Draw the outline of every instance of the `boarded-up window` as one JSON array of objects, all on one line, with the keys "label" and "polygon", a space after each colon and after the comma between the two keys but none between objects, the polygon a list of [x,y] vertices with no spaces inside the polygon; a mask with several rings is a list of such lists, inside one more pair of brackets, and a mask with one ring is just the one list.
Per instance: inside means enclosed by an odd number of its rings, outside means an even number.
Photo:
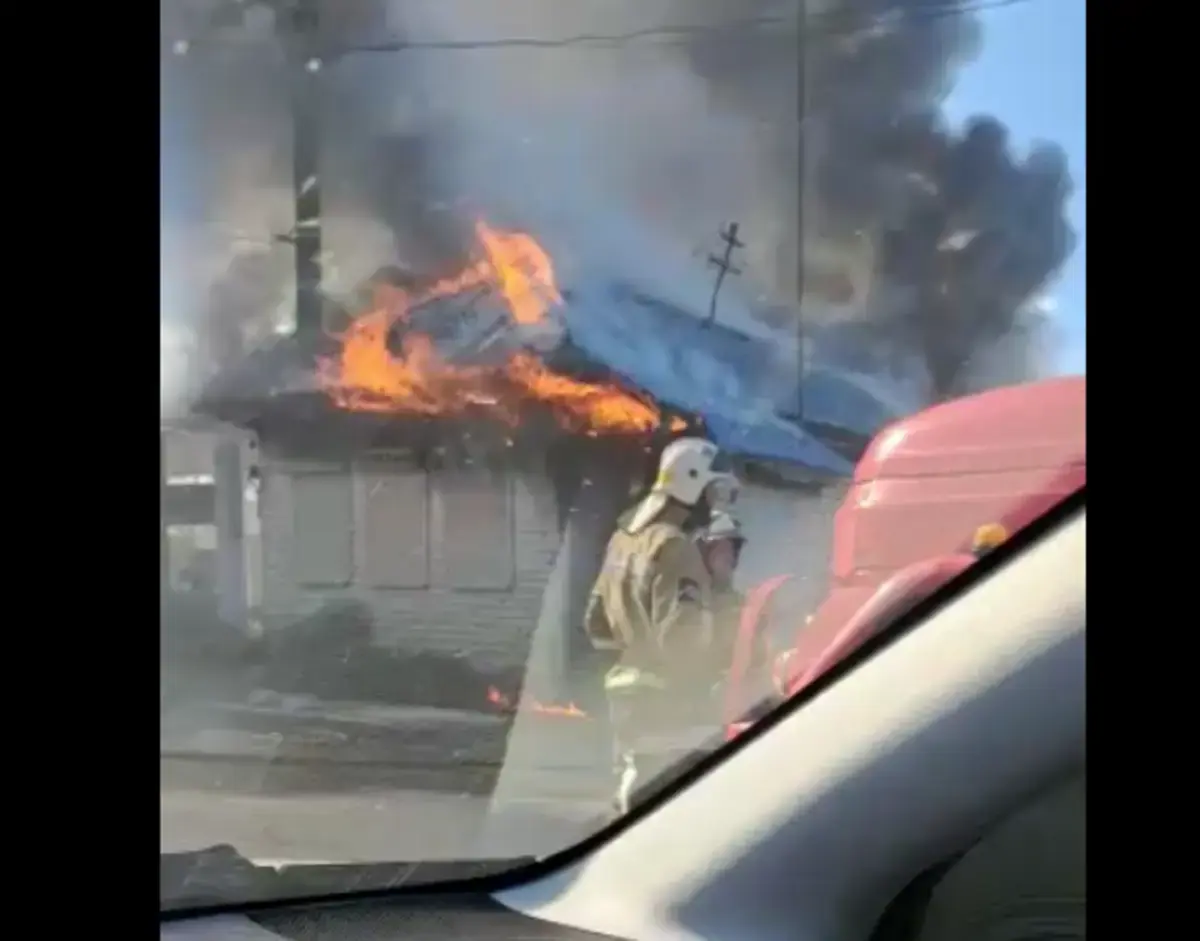
[{"label": "boarded-up window", "polygon": [[473,590],[511,590],[515,577],[513,507],[511,479],[501,472],[452,469],[431,472],[431,582],[438,587]]},{"label": "boarded-up window", "polygon": [[345,472],[306,472],[295,473],[291,479],[293,526],[290,547],[295,580],[298,584],[323,587],[348,585],[353,575],[353,494],[350,475]]},{"label": "boarded-up window", "polygon": [[427,587],[429,582],[428,496],[427,475],[422,469],[397,463],[390,466],[381,463],[364,466],[358,470],[361,516],[361,550],[360,581],[367,586],[378,588],[411,589]]}]

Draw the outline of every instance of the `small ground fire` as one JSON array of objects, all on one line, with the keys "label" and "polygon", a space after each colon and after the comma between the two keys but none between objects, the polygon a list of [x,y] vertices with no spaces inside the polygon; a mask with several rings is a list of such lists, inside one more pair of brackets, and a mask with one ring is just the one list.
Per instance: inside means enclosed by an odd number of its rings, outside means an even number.
[{"label": "small ground fire", "polygon": [[494,686],[489,686],[487,694],[488,702],[496,709],[503,712],[527,711],[538,715],[563,718],[580,719],[590,718],[588,714],[573,702],[563,703],[543,703],[535,699],[531,700],[529,705],[518,707],[511,698],[507,696]]}]

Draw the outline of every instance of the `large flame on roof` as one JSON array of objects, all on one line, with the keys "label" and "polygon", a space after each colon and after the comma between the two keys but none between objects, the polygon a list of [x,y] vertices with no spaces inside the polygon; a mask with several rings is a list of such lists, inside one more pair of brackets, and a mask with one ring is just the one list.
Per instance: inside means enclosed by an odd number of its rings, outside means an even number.
[{"label": "large flame on roof", "polygon": [[535,401],[547,406],[565,428],[590,434],[647,432],[659,427],[660,413],[654,405],[612,383],[583,382],[551,371],[534,353],[523,350],[509,354],[499,366],[463,366],[445,361],[429,336],[412,330],[403,336],[398,353],[390,350],[388,339],[395,324],[405,322],[414,306],[484,288],[502,297],[512,322],[520,328],[544,324],[551,309],[562,303],[550,257],[534,238],[524,233],[499,231],[479,221],[475,228],[482,256],[457,275],[441,280],[414,298],[401,291],[380,292],[370,311],[355,319],[340,339],[340,353],[318,362],[318,381],[337,406],[348,410],[445,417],[468,412],[485,412],[515,427],[524,405]]}]

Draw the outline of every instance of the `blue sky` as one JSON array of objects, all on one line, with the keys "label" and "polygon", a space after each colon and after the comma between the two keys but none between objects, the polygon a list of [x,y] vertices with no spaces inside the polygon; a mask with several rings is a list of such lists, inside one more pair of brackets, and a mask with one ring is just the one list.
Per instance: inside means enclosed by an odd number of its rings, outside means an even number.
[{"label": "blue sky", "polygon": [[984,26],[984,37],[981,55],[961,72],[944,109],[951,121],[958,122],[976,113],[993,114],[1010,127],[1014,145],[1022,149],[1038,139],[1056,142],[1067,151],[1076,192],[1068,211],[1079,241],[1058,282],[1049,292],[1065,342],[1058,366],[1062,372],[1085,372],[1086,300],[1086,218],[1085,207],[1086,151],[1085,34],[1086,0],[1028,0],[977,13]]}]

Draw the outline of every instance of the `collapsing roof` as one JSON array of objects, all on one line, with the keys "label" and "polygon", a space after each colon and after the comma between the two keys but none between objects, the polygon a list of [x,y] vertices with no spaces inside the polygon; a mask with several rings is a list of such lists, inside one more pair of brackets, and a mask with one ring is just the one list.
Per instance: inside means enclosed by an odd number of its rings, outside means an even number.
[{"label": "collapsing roof", "polygon": [[798,465],[821,474],[841,477],[852,472],[849,463],[780,412],[777,351],[769,344],[718,324],[707,324],[684,311],[618,287],[593,292],[575,291],[562,309],[568,344],[592,362],[597,363],[662,404],[680,412],[700,416],[714,441],[732,454],[751,460]]},{"label": "collapsing roof", "polygon": [[[708,433],[721,447],[744,459],[798,466],[821,475],[846,476],[853,470],[849,463],[786,416],[789,396],[773,367],[779,352],[770,344],[718,324],[707,324],[686,312],[618,287],[570,291],[557,309],[558,329],[541,325],[535,330],[512,322],[500,304],[458,297],[442,299],[415,309],[405,329],[429,336],[440,356],[456,367],[488,366],[519,350],[533,353],[554,372],[589,381],[605,375],[668,410],[700,417]],[[316,366],[322,358],[336,355],[340,341],[324,335],[309,344],[292,337],[280,338],[223,371],[205,390],[196,410],[250,424],[253,414],[292,398],[322,392]],[[895,415],[850,378],[830,369],[818,369],[807,378],[804,391],[805,418],[867,437]]]},{"label": "collapsing roof", "polygon": [[[847,476],[851,463],[786,416],[794,410],[796,369],[782,345],[703,320],[681,309],[611,281],[597,281],[560,293],[554,283],[552,261],[529,235],[493,230],[480,222],[477,229],[484,255],[452,278],[442,279],[415,296],[407,286],[399,295],[377,294],[372,310],[353,319],[341,336],[283,337],[222,372],[203,392],[197,410],[245,425],[262,425],[272,416],[313,415],[312,410],[371,413],[390,427],[403,427],[405,415],[435,426],[454,416],[484,416],[524,430],[528,416],[549,413],[567,434],[639,436],[698,422],[728,452],[747,460],[795,467],[819,476]],[[889,416],[865,393],[827,370],[805,382],[805,417],[868,438]]]},{"label": "collapsing roof", "polygon": [[590,294],[573,292],[563,312],[571,344],[650,394],[658,401],[701,416],[719,444],[733,452],[766,460],[769,453],[777,460],[821,469],[829,466],[821,445],[793,419],[799,406],[803,408],[804,422],[827,426],[869,440],[885,425],[907,414],[907,408],[880,395],[871,378],[829,365],[816,365],[806,371],[800,397],[796,392],[796,364],[780,362],[781,350],[767,340],[755,338],[718,323],[709,323],[666,303],[617,287]]}]

